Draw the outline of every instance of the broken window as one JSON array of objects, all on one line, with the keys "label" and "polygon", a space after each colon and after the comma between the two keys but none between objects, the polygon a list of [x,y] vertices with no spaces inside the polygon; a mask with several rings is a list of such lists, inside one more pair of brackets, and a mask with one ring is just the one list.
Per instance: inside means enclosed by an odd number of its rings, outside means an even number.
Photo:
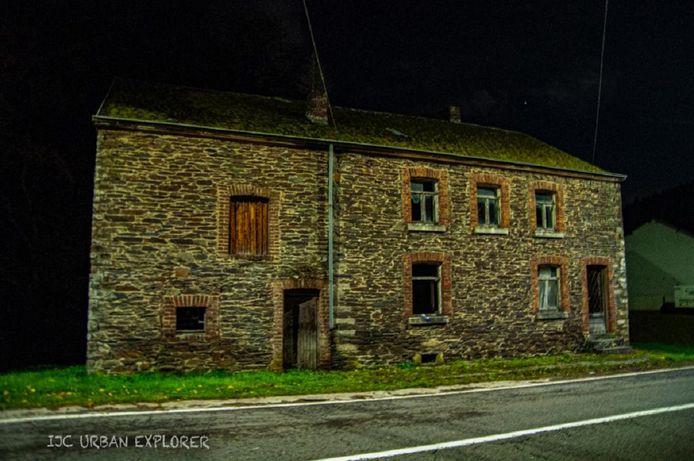
[{"label": "broken window", "polygon": [[235,196],[230,199],[229,250],[231,255],[259,256],[266,255],[268,251],[268,199],[254,196]]},{"label": "broken window", "polygon": [[556,230],[556,193],[541,191],[535,191],[536,213],[536,228],[543,230]]},{"label": "broken window", "polygon": [[501,220],[499,201],[499,188],[493,187],[477,187],[477,211],[478,225],[498,227]]},{"label": "broken window", "polygon": [[205,331],[205,319],[206,307],[178,307],[176,310],[176,331],[182,332],[191,331]]},{"label": "broken window", "polygon": [[555,266],[540,266],[539,268],[538,281],[539,295],[538,299],[540,311],[555,311],[559,309],[560,284],[559,279],[559,275],[560,269]]},{"label": "broken window", "polygon": [[438,314],[440,309],[441,289],[441,282],[440,264],[422,263],[412,265],[412,284],[413,294],[412,298],[413,302],[412,311],[413,315],[426,314]]},{"label": "broken window", "polygon": [[430,180],[418,180],[411,181],[411,199],[412,221],[424,223],[438,223],[438,191],[437,182]]}]

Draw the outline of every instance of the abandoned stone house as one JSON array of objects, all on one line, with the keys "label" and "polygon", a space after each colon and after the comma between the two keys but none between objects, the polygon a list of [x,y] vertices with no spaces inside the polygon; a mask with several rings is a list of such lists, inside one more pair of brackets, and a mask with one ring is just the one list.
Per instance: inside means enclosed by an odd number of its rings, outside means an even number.
[{"label": "abandoned stone house", "polygon": [[182,370],[314,367],[341,367],[501,355],[531,354],[580,349],[588,337],[606,334],[628,340],[627,299],[619,175],[605,172],[525,134],[463,123],[454,107],[450,119],[440,120],[334,107],[329,119],[325,98],[315,97],[308,103],[275,98],[117,80],[94,118],[97,134],[89,313],[88,366],[91,371]]}]

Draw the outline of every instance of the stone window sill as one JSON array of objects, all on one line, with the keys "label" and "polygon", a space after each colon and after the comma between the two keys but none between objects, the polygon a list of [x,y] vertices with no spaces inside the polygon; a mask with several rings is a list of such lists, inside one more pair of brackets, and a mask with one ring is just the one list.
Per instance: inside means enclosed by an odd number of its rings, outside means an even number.
[{"label": "stone window sill", "polygon": [[419,326],[434,325],[446,325],[449,321],[449,317],[444,315],[436,314],[422,314],[409,317],[408,322],[409,325]]},{"label": "stone window sill", "polygon": [[182,341],[186,341],[203,342],[207,341],[211,339],[210,335],[204,332],[196,331],[188,331],[178,330],[175,334],[172,339]]},{"label": "stone window sill", "polygon": [[568,313],[564,311],[538,311],[536,314],[536,319],[541,320],[563,320],[568,318]]},{"label": "stone window sill", "polygon": [[565,234],[562,232],[558,232],[550,230],[543,230],[537,229],[534,234],[535,237],[542,238],[549,238],[560,239],[565,237]]},{"label": "stone window sill", "polygon": [[503,228],[492,226],[476,226],[474,230],[475,234],[498,235],[509,235],[509,228]]},{"label": "stone window sill", "polygon": [[408,223],[408,231],[423,232],[446,232],[447,228],[445,225],[436,224],[428,223]]},{"label": "stone window sill", "polygon": [[272,257],[269,255],[251,255],[229,254],[225,254],[223,255],[226,259],[239,260],[256,261],[260,262],[267,261],[271,261]]}]

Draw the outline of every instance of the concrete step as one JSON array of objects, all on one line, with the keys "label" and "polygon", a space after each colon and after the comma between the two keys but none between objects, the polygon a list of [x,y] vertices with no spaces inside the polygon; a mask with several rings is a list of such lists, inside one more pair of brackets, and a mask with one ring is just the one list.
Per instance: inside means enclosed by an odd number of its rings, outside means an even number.
[{"label": "concrete step", "polygon": [[600,353],[606,353],[619,354],[631,352],[631,348],[625,344],[624,338],[605,335],[602,335],[593,337],[588,340],[588,345],[591,350]]}]

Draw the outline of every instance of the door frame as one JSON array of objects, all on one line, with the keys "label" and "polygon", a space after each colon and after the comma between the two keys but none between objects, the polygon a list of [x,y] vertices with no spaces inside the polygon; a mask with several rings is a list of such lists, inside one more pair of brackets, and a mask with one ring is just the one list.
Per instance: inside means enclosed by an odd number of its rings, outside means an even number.
[{"label": "door frame", "polygon": [[605,257],[588,257],[582,259],[581,265],[582,269],[582,311],[583,331],[586,336],[590,335],[590,315],[589,308],[590,296],[588,274],[588,266],[602,266],[604,271],[604,304],[605,326],[607,334],[616,332],[616,317],[615,300],[613,282],[612,264],[610,259]]},{"label": "door frame", "polygon": [[284,368],[284,290],[301,289],[309,289],[318,290],[317,317],[318,354],[317,361],[317,368],[324,369],[331,367],[331,335],[329,330],[327,292],[328,282],[324,279],[296,279],[292,278],[275,280],[271,282],[273,306],[274,311],[270,339],[272,354],[268,367],[273,370],[281,372]]}]

